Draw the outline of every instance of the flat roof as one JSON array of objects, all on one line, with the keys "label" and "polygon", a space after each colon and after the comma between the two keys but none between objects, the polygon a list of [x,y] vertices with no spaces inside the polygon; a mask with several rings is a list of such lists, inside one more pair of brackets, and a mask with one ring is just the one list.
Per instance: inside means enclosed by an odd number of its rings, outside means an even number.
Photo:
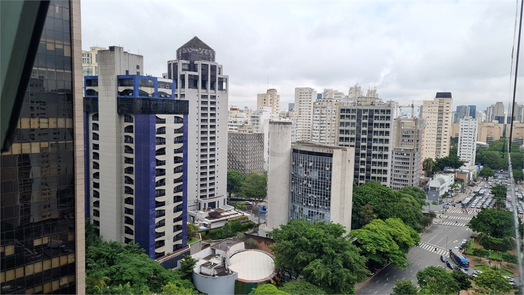
[{"label": "flat roof", "polygon": [[237,253],[231,256],[229,269],[238,273],[238,280],[247,283],[265,282],[275,276],[276,274],[274,266],[274,258],[268,253],[258,250],[245,250]]}]

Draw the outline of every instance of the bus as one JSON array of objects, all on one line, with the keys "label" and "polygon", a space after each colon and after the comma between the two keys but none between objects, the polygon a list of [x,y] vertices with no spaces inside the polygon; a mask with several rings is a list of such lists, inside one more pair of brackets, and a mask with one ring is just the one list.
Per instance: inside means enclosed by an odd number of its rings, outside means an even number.
[{"label": "bus", "polygon": [[469,261],[468,259],[464,257],[462,253],[460,253],[458,249],[450,249],[449,251],[450,257],[457,266],[466,270],[468,270],[469,266]]}]

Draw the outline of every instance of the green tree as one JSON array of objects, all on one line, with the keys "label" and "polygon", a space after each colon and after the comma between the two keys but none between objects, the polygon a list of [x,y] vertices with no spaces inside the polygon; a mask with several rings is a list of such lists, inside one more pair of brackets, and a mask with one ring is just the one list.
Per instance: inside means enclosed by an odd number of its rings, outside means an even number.
[{"label": "green tree", "polygon": [[489,269],[479,274],[475,279],[476,286],[487,289],[494,290],[500,294],[505,293],[509,293],[512,288],[510,283],[508,279],[504,277],[501,273],[492,269]]},{"label": "green tree", "polygon": [[109,277],[104,275],[103,272],[99,271],[92,271],[94,272],[90,272],[89,276],[86,276],[86,292],[89,294],[103,294],[105,289],[108,287],[108,283],[110,282],[110,278]]},{"label": "green tree", "polygon": [[522,170],[513,170],[513,177],[515,181],[523,181],[524,179],[524,175]]},{"label": "green tree", "polygon": [[514,237],[515,233],[515,228],[513,222],[513,217],[511,212],[505,210],[489,209],[485,208],[472,218],[468,224],[468,227],[477,232],[481,232],[487,235],[501,239],[507,236],[510,237]]},{"label": "green tree", "polygon": [[159,294],[164,294],[169,295],[173,294],[180,295],[184,295],[199,294],[195,290],[181,287],[171,282],[168,283],[168,284],[162,287],[162,292]]},{"label": "green tree", "polygon": [[285,292],[295,295],[324,294],[327,294],[326,291],[321,288],[306,281],[301,279],[297,280],[293,280],[283,284],[283,286],[278,289]]},{"label": "green tree", "polygon": [[366,204],[366,205],[361,208],[363,209],[359,212],[360,218],[360,223],[361,225],[365,225],[369,223],[373,220],[377,218],[377,214],[373,213],[373,208],[370,204]]},{"label": "green tree", "polygon": [[434,171],[442,171],[447,167],[455,169],[457,169],[463,166],[464,162],[459,159],[457,155],[458,154],[450,154],[449,156],[442,158],[440,158],[436,159],[435,164]]},{"label": "green tree", "polygon": [[452,275],[453,278],[457,283],[461,291],[462,290],[466,290],[472,287],[471,281],[469,279],[468,275],[459,270],[453,270]]},{"label": "green tree", "polygon": [[258,201],[262,201],[266,197],[267,193],[267,174],[260,174],[253,172],[247,175],[241,187],[241,192],[242,196],[250,199],[254,199]]},{"label": "green tree", "polygon": [[319,222],[311,223],[301,220],[293,220],[269,233],[276,243],[271,249],[275,255],[275,264],[283,267],[289,270],[293,277],[302,277],[308,282],[334,293],[354,293],[354,284],[366,278],[368,271],[365,266],[366,258],[359,255],[359,251],[345,235],[347,230],[341,224]]},{"label": "green tree", "polygon": [[190,239],[194,237],[198,234],[199,230],[199,227],[197,225],[188,222],[187,225],[187,238]]},{"label": "green tree", "polygon": [[491,191],[494,196],[495,200],[495,206],[500,209],[501,208],[505,207],[506,200],[507,194],[507,187],[504,185],[496,185],[491,188]]},{"label": "green tree", "polygon": [[425,176],[430,178],[433,177],[434,172],[433,171],[435,167],[435,161],[431,158],[425,158],[423,162],[423,169],[427,175]]},{"label": "green tree", "polygon": [[279,294],[286,295],[284,294],[290,295],[292,294],[280,290],[275,286],[273,285],[268,283],[268,284],[259,285],[258,287],[251,290],[250,295],[266,295]]},{"label": "green tree", "polygon": [[416,276],[421,289],[419,294],[448,294],[457,293],[460,289],[459,285],[452,276],[452,275],[442,268],[433,266],[429,266],[424,269],[419,271],[418,271]]},{"label": "green tree", "polygon": [[414,193],[412,192],[408,193],[401,191],[395,191],[387,187],[376,181],[371,181],[358,186],[354,187],[353,194],[352,219],[352,229],[358,229],[362,227],[360,215],[362,208],[368,204],[373,207],[373,211],[379,219],[385,220],[389,218],[399,218],[407,225],[419,232],[423,231],[425,222],[422,212],[422,202],[420,202],[420,196],[414,197],[411,193],[419,195],[419,192]]},{"label": "green tree", "polygon": [[400,191],[403,193],[408,194],[414,197],[414,199],[421,205],[419,206],[423,206],[427,205],[426,198],[426,193],[422,188],[413,186],[405,186],[407,187],[403,187]]},{"label": "green tree", "polygon": [[412,282],[410,279],[402,279],[404,280],[399,280],[395,281],[395,287],[393,287],[393,293],[390,294],[392,295],[410,295],[417,294],[417,288]]},{"label": "green tree", "polygon": [[182,274],[184,278],[189,279],[191,279],[194,269],[198,261],[199,260],[191,257],[192,256],[186,255],[185,255],[183,260],[180,261],[181,269],[180,269]]},{"label": "green tree", "polygon": [[370,270],[386,264],[387,262],[391,262],[395,268],[405,268],[409,263],[407,259],[406,254],[412,246],[417,245],[420,240],[420,236],[410,227],[406,225],[399,219],[390,218],[385,221],[378,219],[372,221],[360,229],[351,231],[350,236],[357,239],[357,245],[365,256],[368,257],[370,264]]},{"label": "green tree", "polygon": [[233,192],[234,194],[239,193],[243,183],[245,177],[241,172],[234,170],[228,170],[227,173],[227,192],[229,193],[229,197],[230,197]]},{"label": "green tree", "polygon": [[479,173],[480,176],[483,177],[488,178],[494,176],[495,174],[494,172],[490,167],[484,166]]}]

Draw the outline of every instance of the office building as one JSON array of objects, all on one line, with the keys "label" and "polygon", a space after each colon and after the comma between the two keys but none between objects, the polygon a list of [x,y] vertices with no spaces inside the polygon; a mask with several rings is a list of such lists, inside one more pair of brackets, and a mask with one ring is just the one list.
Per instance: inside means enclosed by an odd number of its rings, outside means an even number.
[{"label": "office building", "polygon": [[107,50],[106,48],[100,47],[90,47],[90,50],[82,50],[82,70],[83,76],[95,76],[99,75],[99,73],[98,52],[102,50]]},{"label": "office building", "polygon": [[504,122],[504,118],[505,114],[504,110],[504,106],[503,102],[496,102],[496,104],[489,106],[486,111],[487,118],[487,122],[497,121],[498,122],[503,124]]},{"label": "office building", "polygon": [[175,98],[189,102],[187,149],[188,174],[187,185],[188,214],[191,222],[196,222],[197,213],[205,208],[216,209],[226,205],[227,197],[227,165],[228,101],[228,76],[224,75],[223,66],[215,62],[215,51],[195,36],[177,50],[177,59],[168,61],[168,77],[175,80],[176,86]]},{"label": "office building", "polygon": [[294,108],[295,104],[293,103],[288,103],[288,111],[290,112],[294,111]]},{"label": "office building", "polygon": [[337,121],[337,114],[338,108],[340,101],[336,99],[322,98],[324,99],[316,100],[313,104],[313,113],[311,135],[311,142],[314,143],[328,145],[336,145]]},{"label": "office building", "polygon": [[395,118],[393,125],[393,146],[391,165],[391,178],[390,187],[395,190],[399,190],[406,186],[418,186],[420,181],[421,171],[422,136],[423,136],[424,123],[422,119],[414,118]]},{"label": "office building", "polygon": [[478,124],[477,120],[469,116],[467,116],[460,120],[460,127],[458,145],[457,155],[461,161],[463,161],[465,166],[471,166],[475,165],[476,148],[477,136],[477,130]]},{"label": "office building", "polygon": [[275,89],[268,89],[266,93],[262,94],[257,94],[257,109],[260,109],[260,107],[270,107],[271,109],[271,114],[278,116],[280,111],[280,95],[277,94],[277,90]]},{"label": "office building", "polygon": [[424,133],[423,144],[424,148],[423,153],[423,160],[427,158],[431,158],[435,160],[439,158],[447,157],[449,153],[451,130],[453,118],[452,112],[453,100],[452,96],[450,92],[437,92],[435,100],[427,100],[423,101],[422,113],[422,117],[425,121],[426,125]]},{"label": "office building", "polygon": [[307,87],[296,87],[295,90],[295,105],[296,127],[296,141],[311,141],[311,135],[313,108],[313,104],[316,100],[317,95],[317,91],[311,88]]},{"label": "office building", "polygon": [[391,162],[393,135],[393,125],[394,115],[398,105],[392,101],[385,103],[380,99],[372,97],[360,97],[354,102],[345,102],[340,104],[338,115],[338,128],[337,145],[344,147],[351,147],[355,149],[354,173],[354,181],[358,184],[362,184],[373,180],[378,181],[387,186],[390,185]]},{"label": "office building", "polygon": [[467,116],[471,116],[470,113],[471,111],[470,106],[466,105],[460,105],[456,107],[456,111],[454,113],[454,119],[453,123],[459,123],[461,119]]},{"label": "office building", "polygon": [[351,218],[352,198],[354,149],[350,148],[329,146],[306,143],[291,144],[290,135],[292,126],[291,122],[283,121],[270,121],[270,153],[268,177],[268,208],[267,227],[263,227],[263,230],[270,230],[286,223],[291,219],[304,219],[310,222],[319,221],[341,223],[349,230],[351,226]]},{"label": "office building", "polygon": [[100,68],[98,76],[85,77],[85,115],[84,119],[85,133],[86,174],[86,215],[91,218],[93,224],[104,239],[125,243],[136,242],[145,250],[147,255],[154,259],[162,257],[185,247],[186,243],[187,202],[184,189],[187,165],[185,161],[187,149],[183,144],[188,136],[187,129],[188,101],[175,100],[174,93],[175,86],[173,80],[134,74],[143,70],[143,56],[124,52],[122,47],[110,46],[108,50],[99,51]]},{"label": "office building", "polygon": [[264,133],[260,133],[228,132],[228,170],[236,170],[246,175],[252,172],[261,174],[264,173],[264,145],[265,147]]},{"label": "office building", "polygon": [[[82,107],[82,84],[80,0],[66,1],[51,1],[47,3],[31,2],[43,9],[43,27],[41,37],[35,40],[38,48],[34,63],[28,58],[30,76],[18,119],[18,127],[12,144],[0,156],[1,201],[0,206],[0,285],[2,294],[35,294],[39,293],[70,294],[85,294],[84,173]],[[10,28],[1,28],[19,34],[20,28],[13,24]],[[24,8],[18,7],[22,13],[20,23],[27,21]],[[27,7],[31,0],[17,3]],[[16,8],[17,1],[13,1],[8,8]]]}]

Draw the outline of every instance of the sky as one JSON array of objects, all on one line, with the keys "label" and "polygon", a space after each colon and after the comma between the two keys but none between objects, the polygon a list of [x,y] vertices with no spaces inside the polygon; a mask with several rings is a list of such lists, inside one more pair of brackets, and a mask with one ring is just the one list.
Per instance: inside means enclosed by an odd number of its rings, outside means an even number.
[{"label": "sky", "polygon": [[[266,92],[267,88],[276,88],[280,96],[283,111],[294,99],[295,87],[311,87],[321,93],[326,87],[347,93],[350,87],[358,83],[365,90],[376,87],[381,99],[398,101],[402,105],[421,105],[423,100],[432,100],[437,92],[452,92],[455,105],[475,105],[482,110],[498,101],[503,101],[506,108],[513,94],[512,51],[514,43],[517,0],[441,0],[437,1],[395,0],[298,1],[246,0],[178,1],[167,0],[129,1],[119,0],[82,0],[82,47],[86,50],[93,46],[123,46],[125,51],[143,55],[145,74],[160,77],[167,71],[167,61],[176,59],[176,50],[195,36],[216,51],[216,62],[223,65],[224,73],[229,76],[229,103],[241,107],[256,108],[257,94]],[[521,82],[517,90],[517,103],[523,103]]]}]

